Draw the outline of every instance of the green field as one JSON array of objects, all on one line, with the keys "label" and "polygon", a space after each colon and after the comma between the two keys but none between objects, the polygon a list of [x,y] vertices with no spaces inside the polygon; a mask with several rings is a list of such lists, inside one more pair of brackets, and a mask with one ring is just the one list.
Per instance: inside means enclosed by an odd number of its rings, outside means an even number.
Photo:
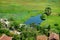
[{"label": "green field", "polygon": [[[26,21],[26,20],[32,16],[35,16],[40,14],[43,13],[45,8],[49,6],[50,7],[52,8],[52,15],[55,15],[55,16],[53,16],[48,18],[48,20],[52,18],[53,18],[54,21],[55,19],[55,17],[57,18],[58,20],[59,18],[60,17],[56,17],[57,16],[54,14],[59,14],[60,13],[59,9],[60,11],[60,4],[59,6],[60,3],[59,2],[60,0],[52,0],[54,1],[50,0],[0,0],[0,18],[7,18],[12,17],[16,19],[18,21],[22,23]],[[27,18],[27,16],[28,16],[28,17]]]}]

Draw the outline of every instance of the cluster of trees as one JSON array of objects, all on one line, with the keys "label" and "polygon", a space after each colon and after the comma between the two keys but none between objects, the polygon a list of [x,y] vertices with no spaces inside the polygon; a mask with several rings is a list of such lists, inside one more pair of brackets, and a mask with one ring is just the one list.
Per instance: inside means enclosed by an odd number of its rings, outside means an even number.
[{"label": "cluster of trees", "polygon": [[[35,24],[36,23],[33,23],[29,25],[26,26],[28,27],[22,26],[21,29],[17,22],[13,21],[10,26],[9,28],[4,28],[0,22],[0,35],[5,34],[9,36],[12,36],[13,38],[13,40],[36,40],[36,37],[37,35],[46,34],[46,32],[45,28],[41,27],[40,26]],[[11,34],[10,31],[10,30],[14,31],[12,30],[16,30],[20,32],[22,33],[20,34]]]},{"label": "cluster of trees", "polygon": [[[51,27],[50,25],[47,24],[47,26],[41,27],[42,26],[36,25],[35,23],[32,23],[33,24],[27,25],[27,27],[24,26],[22,26],[21,29],[17,22],[14,21],[11,23],[11,27],[8,28],[4,28],[0,22],[0,35],[1,35],[4,33],[5,34],[9,36],[12,36],[13,37],[13,40],[36,40],[36,37],[37,35],[42,35],[45,34],[46,36],[49,36],[49,31],[52,31],[57,33],[60,34],[60,28],[58,24],[54,24],[55,27]],[[14,31],[13,30],[16,30],[22,33],[21,34],[12,34],[10,33],[10,30]],[[51,29],[54,29],[54,30]],[[14,29],[12,30],[12,29]],[[55,30],[55,31],[54,31]]]},{"label": "cluster of trees", "polygon": [[43,20],[46,20],[47,16],[51,15],[51,8],[50,7],[46,7],[43,14],[42,14],[40,18]]},{"label": "cluster of trees", "polygon": [[[56,27],[54,27],[54,30],[52,30],[53,29],[53,27],[50,26],[50,25],[44,26],[44,27],[42,27],[33,23],[30,26],[27,26],[27,27],[23,26],[21,28],[16,28],[15,30],[17,30],[21,32],[21,34],[18,35],[18,34],[12,34],[10,32],[11,29],[7,29],[7,28],[0,28],[0,35],[2,35],[3,33],[9,36],[12,36],[13,37],[13,40],[36,40],[36,37],[37,35],[42,35],[45,34],[46,36],[49,36],[49,32],[52,31],[57,33],[60,34],[60,28],[59,27],[58,24],[54,24],[54,26],[56,26]],[[14,25],[17,25],[17,24],[14,24]],[[19,26],[16,26],[16,27],[19,27]],[[15,28],[15,26],[14,27]],[[1,25],[0,25],[1,26]],[[19,30],[18,29],[19,29]],[[55,31],[54,31],[55,30]]]}]

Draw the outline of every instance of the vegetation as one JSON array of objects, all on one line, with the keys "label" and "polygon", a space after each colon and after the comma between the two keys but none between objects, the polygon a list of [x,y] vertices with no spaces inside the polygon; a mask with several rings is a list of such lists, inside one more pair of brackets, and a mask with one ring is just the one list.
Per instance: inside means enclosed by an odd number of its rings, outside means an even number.
[{"label": "vegetation", "polygon": [[48,7],[45,9],[45,13],[48,17],[51,13],[51,9],[52,8]]},{"label": "vegetation", "polygon": [[[10,1],[9,0],[6,0],[6,1],[2,0],[0,1],[0,18],[9,18],[12,17],[18,21],[19,20],[20,23],[24,23],[27,19],[30,18],[31,16],[35,16],[40,14],[43,13],[44,8],[45,8],[48,6],[52,9],[53,9],[52,12],[55,12],[51,14],[54,14],[54,15],[58,13],[60,13],[59,9],[60,10],[59,5],[60,5],[60,3],[59,0],[56,1],[56,0],[52,1],[52,0],[45,0],[43,1],[43,0],[30,0],[28,1],[28,0],[16,0],[14,1],[14,0],[10,0]],[[26,15],[28,15],[26,16]],[[28,16],[28,17],[27,17]]]},{"label": "vegetation", "polygon": [[[7,18],[10,23],[10,27],[9,28],[5,28],[0,21],[0,35],[5,34],[9,36],[12,36],[13,38],[13,40],[36,40],[36,36],[39,35],[41,35],[46,34],[44,35],[49,36],[49,32],[51,31],[56,33],[59,34],[60,34],[60,0],[4,0],[6,1],[2,0],[0,2],[0,18]],[[22,26],[20,29],[20,25],[22,22],[22,24],[28,19],[32,16],[34,16],[38,15],[41,14],[41,17],[40,17],[43,21],[42,20],[41,24],[37,25],[35,23],[29,24],[31,25]],[[15,30],[19,32],[21,32],[21,34],[18,34],[10,33],[11,29],[13,32]],[[45,9],[45,10],[44,11],[44,9]]]},{"label": "vegetation", "polygon": [[39,17],[43,20],[46,20],[47,19],[47,15],[45,14],[43,14]]}]

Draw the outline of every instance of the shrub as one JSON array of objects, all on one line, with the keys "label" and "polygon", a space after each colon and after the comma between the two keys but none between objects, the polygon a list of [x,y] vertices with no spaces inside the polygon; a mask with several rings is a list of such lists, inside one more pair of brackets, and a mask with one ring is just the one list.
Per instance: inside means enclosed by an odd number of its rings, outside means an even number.
[{"label": "shrub", "polygon": [[58,26],[58,24],[54,24],[54,26]]},{"label": "shrub", "polygon": [[13,21],[16,20],[12,17],[8,18],[9,21]]},{"label": "shrub", "polygon": [[43,14],[39,17],[43,20],[46,20],[47,16],[44,14]]},{"label": "shrub", "polygon": [[48,17],[51,13],[51,8],[50,7],[46,7],[45,10],[44,14],[45,13]]}]

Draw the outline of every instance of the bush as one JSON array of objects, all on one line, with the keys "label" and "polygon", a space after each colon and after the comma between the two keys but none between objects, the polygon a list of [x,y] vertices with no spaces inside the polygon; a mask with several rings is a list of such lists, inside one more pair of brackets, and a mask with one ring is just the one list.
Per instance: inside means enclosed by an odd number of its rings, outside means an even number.
[{"label": "bush", "polygon": [[2,29],[1,27],[0,32],[0,34],[3,34],[10,35],[10,31],[7,29]]},{"label": "bush", "polygon": [[44,14],[43,14],[39,17],[43,20],[46,20],[47,16]]},{"label": "bush", "polygon": [[12,17],[8,18],[9,21],[13,21],[16,20]]},{"label": "bush", "polygon": [[0,28],[3,28],[3,26],[1,22],[0,23]]},{"label": "bush", "polygon": [[48,17],[51,13],[51,8],[50,7],[46,7],[45,10],[44,14],[45,13]]},{"label": "bush", "polygon": [[20,35],[14,35],[12,40],[20,40]]},{"label": "bush", "polygon": [[54,24],[54,26],[58,26],[58,24]]},{"label": "bush", "polygon": [[11,28],[14,29],[18,30],[19,28],[19,23],[15,21],[14,20],[11,24]]}]

